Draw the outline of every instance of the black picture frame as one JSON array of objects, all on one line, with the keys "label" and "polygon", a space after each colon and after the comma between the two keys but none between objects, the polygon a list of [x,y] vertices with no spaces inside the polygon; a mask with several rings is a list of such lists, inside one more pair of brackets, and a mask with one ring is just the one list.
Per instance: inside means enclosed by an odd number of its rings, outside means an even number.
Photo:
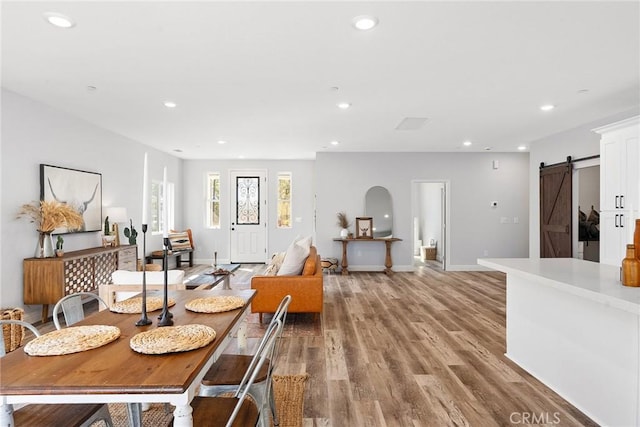
[{"label": "black picture frame", "polygon": [[373,228],[372,217],[356,217],[356,239],[373,239]]},{"label": "black picture frame", "polygon": [[82,215],[84,223],[80,229],[72,230],[63,227],[55,230],[53,234],[60,234],[84,232],[93,232],[102,230],[102,175],[98,173],[44,164],[40,164],[40,201],[56,201],[70,205]]}]

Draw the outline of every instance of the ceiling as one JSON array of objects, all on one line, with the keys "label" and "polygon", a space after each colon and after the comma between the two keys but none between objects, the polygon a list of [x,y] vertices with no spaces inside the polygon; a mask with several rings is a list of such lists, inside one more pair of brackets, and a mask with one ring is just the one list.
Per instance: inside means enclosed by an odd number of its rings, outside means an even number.
[{"label": "ceiling", "polygon": [[[185,159],[313,159],[317,152],[348,152],[513,151],[540,138],[603,117],[640,106],[640,2],[589,1],[585,2],[398,2],[268,2],[110,2],[2,2],[2,86],[137,141]],[[44,21],[43,12],[60,12],[76,21],[72,29],[57,28]],[[364,14],[376,16],[380,25],[369,31],[357,31],[352,25],[352,17]],[[427,118],[412,130],[395,129],[406,118]],[[557,105],[553,111],[540,111],[542,104]],[[162,104],[169,99],[178,105],[170,110]],[[336,107],[342,101],[352,104],[346,111]]]}]

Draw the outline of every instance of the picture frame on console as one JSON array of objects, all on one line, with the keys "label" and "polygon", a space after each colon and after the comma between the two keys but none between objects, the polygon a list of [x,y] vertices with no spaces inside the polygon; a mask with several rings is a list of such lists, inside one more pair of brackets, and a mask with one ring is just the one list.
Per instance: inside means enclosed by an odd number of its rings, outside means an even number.
[{"label": "picture frame on console", "polygon": [[102,230],[102,174],[45,164],[40,164],[40,199],[44,201],[56,201],[73,206],[83,217],[83,226],[77,230],[70,230],[66,228],[55,229],[54,234],[58,234],[82,232],[93,232]]},{"label": "picture frame on console", "polygon": [[371,239],[373,235],[373,228],[372,217],[356,217],[356,239]]}]

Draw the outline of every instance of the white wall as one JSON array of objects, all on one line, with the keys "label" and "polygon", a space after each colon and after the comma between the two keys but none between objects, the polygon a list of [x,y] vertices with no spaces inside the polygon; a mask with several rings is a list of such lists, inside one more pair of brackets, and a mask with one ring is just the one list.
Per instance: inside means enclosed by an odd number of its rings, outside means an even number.
[{"label": "white wall", "polygon": [[[301,160],[185,160],[184,165],[185,198],[184,219],[185,227],[192,228],[196,249],[193,257],[200,263],[212,263],[213,252],[217,250],[219,263],[229,262],[229,247],[231,215],[230,197],[233,189],[229,174],[229,170],[244,169],[266,169],[268,179],[267,198],[269,219],[267,224],[268,236],[266,257],[269,258],[274,252],[285,251],[292,240],[298,235],[304,236],[314,234],[314,161]],[[220,172],[221,184],[221,229],[205,229],[205,211],[203,203],[206,197],[206,175],[211,172]],[[292,229],[277,229],[277,176],[278,172],[290,172],[292,177]]]},{"label": "white wall", "polygon": [[[142,203],[142,171],[144,152],[149,152],[149,169],[150,179],[162,180],[162,169],[166,165],[168,169],[168,180],[176,184],[176,205],[181,207],[182,167],[181,160],[99,127],[33,100],[3,89],[2,93],[1,174],[0,220],[1,240],[0,307],[23,307],[23,277],[22,260],[33,256],[37,237],[35,227],[26,220],[15,220],[16,215],[21,205],[40,198],[39,167],[40,163],[102,173],[103,206],[125,206],[137,229],[140,230]],[[65,252],[101,245],[98,232],[65,234]],[[161,236],[152,236],[148,233],[147,245],[148,251],[161,248]],[[39,320],[40,306],[27,306],[27,321]],[[176,209],[176,225],[180,226],[182,222],[182,210]]]},{"label": "white wall", "polygon": [[547,165],[565,161],[568,155],[576,159],[600,154],[599,137],[592,129],[637,115],[639,109],[632,110],[584,124],[557,134],[552,135],[530,143],[529,194],[530,217],[529,228],[529,253],[531,258],[538,258],[540,254],[540,227],[539,204],[539,166],[542,161]]},{"label": "white wall", "polygon": [[[450,181],[449,201],[451,218],[449,247],[451,251],[449,257],[450,269],[479,269],[475,261],[485,253],[492,257],[526,257],[528,253],[528,153],[317,153],[316,162],[318,251],[324,257],[341,257],[341,245],[331,240],[339,235],[339,230],[336,224],[336,212],[345,211],[351,220],[364,214],[364,196],[371,186],[379,185],[387,188],[391,194],[394,212],[393,235],[404,240],[391,246],[395,270],[412,270],[413,226],[412,203],[412,180]],[[349,269],[382,269],[384,262],[382,243],[356,243],[349,245]],[[492,169],[492,160],[500,160],[500,169]],[[491,200],[501,201],[498,208],[490,209]],[[500,217],[510,218],[510,224],[500,224]],[[519,223],[513,224],[513,217],[518,217]]]}]

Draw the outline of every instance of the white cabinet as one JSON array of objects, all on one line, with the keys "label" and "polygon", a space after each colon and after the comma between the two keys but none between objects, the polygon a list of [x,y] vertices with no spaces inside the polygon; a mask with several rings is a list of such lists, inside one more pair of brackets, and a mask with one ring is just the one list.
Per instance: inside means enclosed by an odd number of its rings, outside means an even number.
[{"label": "white cabinet", "polygon": [[601,157],[600,162],[600,200],[600,262],[619,266],[625,255],[626,244],[631,243],[635,218],[639,217],[640,207],[640,176],[638,170],[640,166],[640,146],[639,142],[640,116],[638,116],[595,129],[593,130],[601,135],[600,152]]}]

